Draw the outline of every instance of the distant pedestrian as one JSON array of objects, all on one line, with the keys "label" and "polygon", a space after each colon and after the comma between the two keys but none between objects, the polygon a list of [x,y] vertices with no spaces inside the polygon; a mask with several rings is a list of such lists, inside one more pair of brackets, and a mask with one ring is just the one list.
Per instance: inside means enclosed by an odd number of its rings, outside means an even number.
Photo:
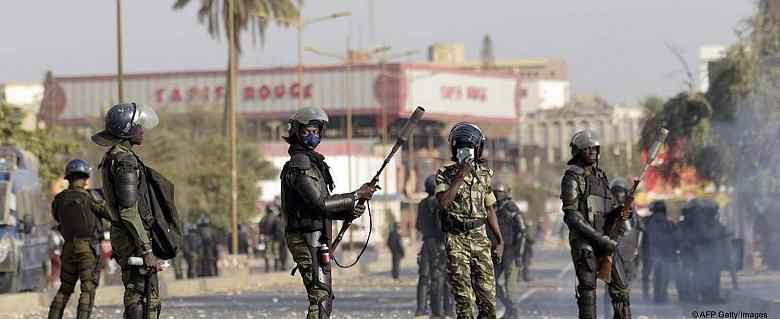
[{"label": "distant pedestrian", "polygon": [[400,262],[403,257],[405,253],[400,234],[398,229],[399,227],[397,222],[393,222],[390,227],[390,230],[388,235],[387,244],[391,253],[392,257],[392,278],[399,279],[399,274]]}]

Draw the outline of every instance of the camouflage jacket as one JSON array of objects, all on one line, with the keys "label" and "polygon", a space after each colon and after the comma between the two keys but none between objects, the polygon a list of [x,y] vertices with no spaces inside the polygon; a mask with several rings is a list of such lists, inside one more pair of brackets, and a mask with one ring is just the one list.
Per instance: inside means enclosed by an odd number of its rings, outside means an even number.
[{"label": "camouflage jacket", "polygon": [[[454,200],[446,207],[442,210],[442,225],[447,232],[451,231],[454,225],[461,225],[480,221],[484,223],[487,218],[488,208],[496,204],[496,199],[492,191],[492,182],[493,170],[484,166],[477,164],[475,167],[475,172],[467,175]],[[455,164],[439,168],[436,174],[436,182],[435,193],[437,194],[448,190],[457,173],[458,166]]]}]

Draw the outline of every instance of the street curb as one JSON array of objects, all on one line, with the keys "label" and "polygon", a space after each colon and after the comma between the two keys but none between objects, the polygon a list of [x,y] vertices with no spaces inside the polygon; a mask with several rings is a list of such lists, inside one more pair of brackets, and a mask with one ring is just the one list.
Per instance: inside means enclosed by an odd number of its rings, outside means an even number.
[{"label": "street curb", "polygon": [[[162,298],[188,297],[242,290],[249,290],[279,288],[295,283],[297,284],[300,279],[289,276],[287,272],[272,273],[250,274],[246,271],[239,271],[222,277],[181,280],[168,279],[164,277],[160,279],[160,294]],[[46,312],[57,289],[48,289],[42,292],[32,292],[0,295],[0,318],[12,314],[39,312]],[[121,284],[112,286],[100,286],[97,290],[95,302],[96,306],[115,305],[122,305],[124,288]],[[69,304],[77,301],[80,290],[77,284]]]}]

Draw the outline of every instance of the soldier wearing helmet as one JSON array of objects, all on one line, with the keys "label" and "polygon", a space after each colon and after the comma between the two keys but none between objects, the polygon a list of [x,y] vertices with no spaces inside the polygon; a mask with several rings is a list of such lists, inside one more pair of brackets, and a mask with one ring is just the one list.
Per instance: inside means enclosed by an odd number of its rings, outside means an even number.
[{"label": "soldier wearing helmet", "polygon": [[[678,248],[678,240],[673,236],[676,232],[676,225],[667,218],[667,207],[665,201],[661,200],[655,200],[648,205],[651,213],[646,222],[646,235],[644,241],[649,260],[651,264],[650,276],[653,280],[653,299],[655,303],[662,304],[668,302],[668,284],[671,278],[676,261],[676,252]],[[649,289],[648,285],[649,281],[647,277],[643,277],[643,295]]]},{"label": "soldier wearing helmet", "polygon": [[[630,283],[636,275],[635,273],[638,268],[640,253],[639,246],[644,229],[642,224],[640,224],[636,215],[632,214],[630,219],[625,222],[626,231],[621,241],[619,241],[618,246],[624,264],[626,275],[626,280]],[[624,178],[620,177],[615,177],[610,184],[610,190],[616,201],[620,205],[624,205],[629,196],[630,189],[628,181]],[[631,210],[635,212],[635,208],[631,206]]]},{"label": "soldier wearing helmet", "polygon": [[577,279],[576,294],[579,318],[596,318],[596,289],[598,269],[598,258],[614,255],[608,286],[608,290],[614,312],[614,318],[631,318],[629,295],[622,259],[617,248],[617,242],[608,236],[606,230],[609,221],[615,222],[619,216],[622,209],[612,196],[606,174],[599,166],[600,143],[595,133],[589,130],[582,130],[573,135],[570,145],[572,156],[561,182],[561,191],[562,209],[564,213],[564,221],[570,230],[569,237],[573,262]]},{"label": "soldier wearing helmet", "polygon": [[695,256],[693,279],[693,302],[705,304],[722,304],[727,301],[721,296],[721,270],[727,270],[732,271],[732,262],[731,251],[727,247],[732,235],[718,219],[719,207],[718,203],[709,198],[700,198],[697,203],[695,211],[696,216],[691,239],[693,245],[691,254]]},{"label": "soldier wearing helmet", "polygon": [[330,194],[335,186],[324,156],[315,151],[327,126],[328,117],[322,109],[315,107],[306,107],[298,110],[288,121],[288,135],[285,139],[290,145],[288,151],[291,158],[283,167],[281,175],[281,197],[282,209],[286,223],[286,235],[287,245],[300,272],[308,294],[309,303],[307,319],[330,318],[333,299],[329,247],[332,237],[331,220],[353,219],[361,216],[365,209],[365,205],[358,205],[358,200],[370,200],[376,189],[367,184],[362,185],[357,191],[343,194]]},{"label": "soldier wearing helmet", "polygon": [[[516,277],[518,275],[516,261],[521,258],[526,243],[527,227],[523,214],[518,207],[512,200],[510,187],[506,184],[497,180],[493,185],[493,193],[497,200],[496,207],[496,215],[501,233],[504,240],[504,253],[501,262],[495,265],[496,289],[497,299],[503,303],[506,309],[505,315],[502,318],[511,319],[517,318],[518,314],[517,305],[512,301],[511,294],[514,290],[518,281]],[[489,237],[494,240],[494,235]]]},{"label": "soldier wearing helmet", "polygon": [[[156,272],[163,270],[161,261],[153,254],[151,236],[144,226],[139,205],[142,195],[140,186],[142,164],[133,148],[143,143],[145,131],[155,127],[159,120],[154,110],[135,103],[120,103],[111,107],[105,115],[105,129],[92,136],[92,140],[97,144],[108,148],[100,165],[105,198],[110,213],[112,249],[112,255],[122,268],[124,289],[124,318],[134,319],[143,318],[146,300],[149,318],[155,318],[159,315],[160,307],[159,289]],[[144,267],[133,266],[129,264],[129,258],[142,256]],[[149,282],[149,296],[145,296],[142,287]]]},{"label": "soldier wearing helmet", "polygon": [[218,259],[217,236],[214,227],[212,226],[208,217],[204,215],[199,218],[197,226],[201,245],[198,247],[200,255],[200,272],[199,276],[204,277],[213,277],[219,275]]},{"label": "soldier wearing helmet", "polygon": [[[448,140],[451,148],[452,160],[456,163],[437,169],[435,195],[439,204],[443,209],[441,220],[443,228],[447,234],[446,239],[448,280],[456,303],[456,313],[459,318],[469,318],[473,316],[474,308],[472,303],[475,299],[480,318],[496,316],[496,307],[495,277],[493,259],[500,260],[503,253],[504,240],[500,230],[495,212],[496,199],[492,191],[493,170],[487,167],[482,156],[485,138],[480,128],[473,123],[461,122],[454,125],[450,132]],[[486,224],[496,239],[493,248],[487,235]]]},{"label": "soldier wearing helmet", "polygon": [[[694,276],[697,260],[694,249],[695,245],[696,217],[700,200],[696,198],[692,198],[681,206],[681,215],[676,225],[676,231],[675,236],[679,242],[677,254],[677,258],[680,266],[675,278],[680,302],[689,303],[695,300],[699,302],[695,295],[695,291]],[[646,263],[642,266],[652,269],[652,263]]]},{"label": "soldier wearing helmet", "polygon": [[65,170],[65,178],[68,182],[68,188],[55,196],[52,206],[53,217],[59,224],[59,230],[65,240],[63,247],[61,271],[60,276],[61,284],[50,306],[48,318],[57,319],[62,318],[64,310],[77,282],[81,280],[81,293],[78,304],[76,319],[89,319],[94,304],[95,294],[99,279],[101,266],[100,250],[98,248],[101,231],[100,219],[109,219],[109,212],[102,200],[95,197],[86,189],[92,169],[86,161],[79,159],[74,159],[67,163]]},{"label": "soldier wearing helmet", "polygon": [[435,197],[435,176],[431,175],[425,179],[425,190],[428,196],[419,203],[417,212],[416,229],[421,233],[422,245],[418,257],[418,270],[419,274],[417,288],[417,309],[414,316],[424,316],[427,308],[430,303],[431,317],[444,318],[445,314],[445,307],[448,297],[445,280],[446,274],[446,264],[445,235],[442,229],[439,215],[441,211]]}]

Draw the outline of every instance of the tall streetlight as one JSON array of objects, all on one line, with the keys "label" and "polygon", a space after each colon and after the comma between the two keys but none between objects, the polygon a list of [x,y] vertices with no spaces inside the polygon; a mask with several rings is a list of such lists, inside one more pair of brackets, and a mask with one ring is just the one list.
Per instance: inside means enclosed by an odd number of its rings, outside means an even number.
[{"label": "tall streetlight", "polygon": [[229,0],[227,4],[228,6],[228,24],[227,28],[229,41],[228,73],[227,84],[228,89],[226,102],[228,111],[228,137],[229,141],[231,185],[230,194],[231,238],[231,243],[234,253],[238,255],[238,218],[237,214],[238,206],[237,156],[236,151],[236,102],[237,66],[236,62],[237,58],[235,18],[236,7],[235,0]]},{"label": "tall streetlight", "polygon": [[[351,78],[350,73],[352,63],[351,56],[355,52],[349,49],[349,41],[347,41],[347,50],[346,55],[342,55],[334,53],[326,52],[310,47],[306,47],[305,51],[324,56],[334,58],[340,60],[345,63],[348,78]],[[351,184],[352,174],[351,162],[352,128],[352,108],[351,103],[347,103],[346,108],[347,112],[346,116],[347,128],[348,175]],[[389,46],[382,46],[366,51],[360,51],[359,53],[366,56],[369,60],[374,56],[390,51],[393,48]],[[381,143],[384,148],[388,139],[387,122],[387,113],[385,108],[382,108],[383,131],[381,137]],[[418,50],[411,50],[390,56],[393,58],[399,58],[416,54]],[[388,57],[379,58],[380,71],[380,75],[384,75],[384,64]],[[345,84],[345,95],[348,96],[351,94],[351,81],[347,80]],[[383,187],[387,192],[387,174],[383,174]],[[350,229],[350,239],[352,236],[352,232]]]},{"label": "tall streetlight", "polygon": [[[352,142],[352,104],[349,98],[351,93],[351,70],[352,62],[350,58],[351,49],[349,47],[349,40],[347,40],[346,55],[342,55],[326,52],[310,47],[305,48],[306,51],[323,56],[334,58],[340,60],[345,63],[346,69],[345,91],[344,94],[347,114],[346,115],[347,144],[348,168],[348,176],[349,186],[351,189],[352,173],[352,154],[351,150]],[[391,46],[382,46],[362,53],[364,53],[369,57],[391,50]]]},{"label": "tall streetlight", "polygon": [[[293,19],[291,20],[287,19],[273,18],[278,21],[291,24],[297,29],[297,59],[298,57],[297,66],[297,80],[299,88],[298,101],[298,107],[303,108],[303,96],[302,92],[303,82],[303,29],[308,25],[319,22],[326,21],[342,17],[350,16],[353,14],[349,11],[343,11],[324,16],[306,19],[299,15],[297,19]],[[259,17],[268,19],[268,17],[264,15],[259,15]]]},{"label": "tall streetlight", "polygon": [[118,103],[122,103],[124,101],[123,88],[123,70],[122,41],[121,2],[121,0],[116,0],[116,23],[117,45],[117,81]]}]

